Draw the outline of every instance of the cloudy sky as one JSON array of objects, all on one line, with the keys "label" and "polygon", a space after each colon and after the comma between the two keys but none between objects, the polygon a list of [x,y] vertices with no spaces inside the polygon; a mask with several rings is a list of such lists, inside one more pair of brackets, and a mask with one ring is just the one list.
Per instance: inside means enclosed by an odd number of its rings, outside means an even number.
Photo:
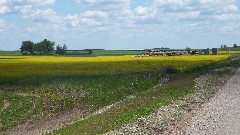
[{"label": "cloudy sky", "polygon": [[30,40],[34,42],[38,42],[46,38],[61,45],[66,44],[69,49],[85,49],[89,48],[116,49],[139,49],[159,47],[180,48],[197,48],[218,47],[223,44],[231,46],[235,43],[240,45],[240,0],[0,0],[0,50],[17,50],[21,45],[21,41]]}]

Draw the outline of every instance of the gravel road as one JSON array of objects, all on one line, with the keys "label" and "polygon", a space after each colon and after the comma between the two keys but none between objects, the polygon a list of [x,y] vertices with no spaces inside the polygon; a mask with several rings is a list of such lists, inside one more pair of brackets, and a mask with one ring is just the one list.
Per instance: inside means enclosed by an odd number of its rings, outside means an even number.
[{"label": "gravel road", "polygon": [[211,85],[214,79],[212,77],[214,73],[204,75],[196,79],[195,78],[196,86],[196,93],[191,94],[171,104],[160,109],[154,113],[148,116],[141,118],[137,121],[131,124],[129,124],[117,130],[109,132],[105,135],[129,135],[133,134],[152,135],[157,135],[162,134],[169,135],[209,135],[213,134],[224,135],[240,135],[240,68],[234,71],[236,72],[232,76],[228,75],[222,78],[219,78],[220,85]]},{"label": "gravel road", "polygon": [[183,133],[187,135],[208,135],[212,134],[227,135],[240,135],[240,70],[239,68],[236,72],[220,90],[210,101],[210,102],[204,105],[201,111],[200,110],[192,120],[189,125]]}]

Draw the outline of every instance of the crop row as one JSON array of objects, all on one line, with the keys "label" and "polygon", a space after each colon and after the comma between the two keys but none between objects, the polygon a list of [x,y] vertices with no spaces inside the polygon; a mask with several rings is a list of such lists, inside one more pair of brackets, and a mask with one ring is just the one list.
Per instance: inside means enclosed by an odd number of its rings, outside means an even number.
[{"label": "crop row", "polygon": [[122,73],[137,72],[148,71],[170,67],[175,69],[179,71],[186,71],[209,64],[215,62],[222,60],[227,58],[229,56],[223,55],[217,56],[187,56],[165,57],[155,57],[135,58],[131,56],[110,56],[88,57],[62,57],[48,56],[37,57],[11,56],[0,56],[0,62],[1,60],[0,69],[0,77],[19,77],[34,76],[57,75],[96,75],[113,74]]}]

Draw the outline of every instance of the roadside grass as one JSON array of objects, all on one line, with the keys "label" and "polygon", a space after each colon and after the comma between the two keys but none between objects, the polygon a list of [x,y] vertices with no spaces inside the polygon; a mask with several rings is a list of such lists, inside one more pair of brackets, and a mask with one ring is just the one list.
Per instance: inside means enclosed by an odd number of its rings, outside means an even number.
[{"label": "roadside grass", "polygon": [[[0,131],[4,131],[8,129],[10,129],[18,125],[26,122],[35,116],[40,110],[40,99],[39,99],[35,97],[26,96],[22,96],[10,93],[6,93],[0,92],[0,116]],[[5,102],[9,102],[7,103],[3,103]],[[4,104],[5,104],[7,105],[5,106]]]},{"label": "roadside grass", "polygon": [[100,134],[105,133],[111,130],[117,129],[124,125],[132,122],[143,116],[147,115],[153,112],[157,109],[172,102],[173,101],[178,99],[181,97],[194,91],[194,84],[193,80],[195,76],[188,74],[183,73],[179,74],[175,74],[171,76],[169,82],[160,87],[156,87],[147,91],[141,93],[135,94],[135,98],[130,100],[124,101],[119,105],[110,109],[110,110],[102,114],[96,115],[84,120],[76,122],[71,125],[49,134],[57,135],[62,134],[80,135],[81,134]]},{"label": "roadside grass", "polygon": [[43,110],[50,112],[55,113],[75,108],[92,107],[96,109],[114,103],[127,97],[127,96],[145,91],[159,83],[160,78],[164,77],[164,73],[153,71],[155,72],[137,73],[125,74],[111,75],[89,76],[71,76],[63,77],[65,76],[54,78],[44,78],[46,83],[41,81],[43,78],[39,78],[39,80],[35,80],[33,81],[39,85],[36,85],[30,90],[28,92],[35,95],[39,95],[43,101]]}]

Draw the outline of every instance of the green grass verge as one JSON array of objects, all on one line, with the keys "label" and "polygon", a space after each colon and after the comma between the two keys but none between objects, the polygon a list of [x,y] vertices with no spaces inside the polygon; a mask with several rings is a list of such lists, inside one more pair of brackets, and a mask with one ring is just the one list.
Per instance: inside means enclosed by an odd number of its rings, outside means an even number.
[{"label": "green grass verge", "polygon": [[0,116],[0,131],[6,131],[4,130],[10,129],[18,125],[26,122],[39,112],[40,106],[40,101],[38,98],[34,97],[26,96],[22,96],[10,93],[4,93],[0,92]]},{"label": "green grass verge", "polygon": [[151,88],[160,82],[160,78],[166,76],[162,73],[157,71],[150,72],[143,72],[127,74],[106,75],[92,76],[55,76],[35,77],[21,78],[19,83],[19,78],[15,80],[11,80],[11,82],[19,85],[25,86],[25,92],[30,94],[39,95],[43,102],[43,110],[53,112],[60,112],[65,110],[83,106],[88,107],[92,106],[95,108],[99,108],[104,106],[109,105],[123,99],[130,95],[143,92]]},{"label": "green grass verge", "polygon": [[168,104],[177,99],[183,96],[192,92],[193,90],[194,82],[192,81],[194,77],[193,75],[185,74],[178,74],[174,76],[174,79],[169,82],[161,87],[157,87],[148,91],[143,92],[138,94],[136,94],[136,98],[126,101],[128,102],[122,102],[119,107],[115,107],[106,112],[75,123],[71,125],[49,134],[57,135],[62,134],[60,135],[72,134],[70,135],[93,134],[100,134],[105,133],[111,130],[119,128],[125,124],[129,123],[134,121],[140,117],[147,115],[151,113],[158,108]]}]

